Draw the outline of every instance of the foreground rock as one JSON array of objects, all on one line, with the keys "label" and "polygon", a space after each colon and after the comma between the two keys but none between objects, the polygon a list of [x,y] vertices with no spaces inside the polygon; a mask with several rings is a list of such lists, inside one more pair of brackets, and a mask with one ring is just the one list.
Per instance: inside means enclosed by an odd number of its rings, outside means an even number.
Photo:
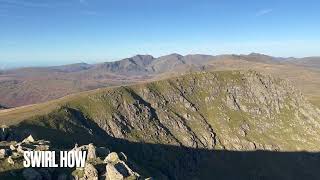
[{"label": "foreground rock", "polygon": [[96,148],[91,142],[88,146],[88,150],[87,157],[88,160],[92,159],[96,159],[97,158],[96,153]]},{"label": "foreground rock", "polygon": [[104,160],[105,163],[115,163],[119,161],[119,157],[117,153],[113,152],[111,152],[111,153],[107,155],[107,156]]},{"label": "foreground rock", "polygon": [[81,179],[80,177],[79,180],[98,180],[98,172],[92,164],[88,163],[86,163],[84,170],[84,175]]},{"label": "foreground rock", "polygon": [[[98,179],[114,180],[122,180],[128,178],[133,180],[134,179],[139,179],[140,175],[132,170],[127,164],[125,161],[121,160],[116,152],[111,152],[105,157],[92,156],[95,154],[97,154],[95,146],[91,144],[83,146],[79,147],[75,147],[73,150],[83,149],[88,151],[88,153],[92,154],[89,159],[87,157],[87,162],[85,167],[84,169],[80,168],[76,170],[73,174],[75,179],[84,180],[94,180],[100,178]],[[106,168],[99,169],[95,168],[99,166],[103,166]],[[122,152],[122,156],[126,156]],[[104,159],[103,161],[101,160]]]},{"label": "foreground rock", "polygon": [[117,153],[113,152],[112,152],[105,158],[104,162],[107,163],[106,168],[106,178],[109,180],[120,180],[124,178],[138,179],[140,176],[139,174],[135,172],[127,165],[125,161],[120,160],[120,159]]},{"label": "foreground rock", "polygon": [[35,141],[32,135],[30,135],[21,142],[25,143],[33,143]]},{"label": "foreground rock", "polygon": [[[2,141],[0,145],[8,148],[0,149],[0,170],[5,170],[9,177],[21,176],[19,174],[26,180],[55,180],[53,179],[64,180],[74,179],[81,180],[97,180],[99,179],[118,180],[128,177],[132,179],[136,179],[141,176],[132,170],[125,162],[119,159],[118,154],[114,152],[110,153],[109,149],[105,147],[96,148],[96,146],[91,143],[87,145],[78,146],[77,143],[71,151],[87,151],[87,156],[85,166],[84,168],[77,168],[71,173],[67,173],[71,171],[62,172],[57,168],[23,168],[22,164],[24,151],[41,151],[54,150],[59,153],[59,149],[51,148],[51,142],[44,140],[37,140],[31,134],[20,142],[12,141]],[[98,167],[105,167],[103,168],[96,168]],[[0,179],[2,179],[1,174]],[[4,166],[5,164],[9,165]]]}]

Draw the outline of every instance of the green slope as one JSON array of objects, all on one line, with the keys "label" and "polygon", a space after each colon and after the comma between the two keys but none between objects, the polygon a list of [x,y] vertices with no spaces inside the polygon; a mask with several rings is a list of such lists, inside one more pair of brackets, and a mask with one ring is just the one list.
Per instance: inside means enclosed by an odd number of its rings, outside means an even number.
[{"label": "green slope", "polygon": [[[62,146],[72,146],[76,142],[85,143],[92,142],[111,145],[115,148],[126,152],[149,171],[155,174],[164,174],[170,177],[181,178],[183,173],[195,164],[185,169],[183,164],[190,159],[199,159],[200,155],[185,157],[185,150],[178,150],[173,147],[188,148],[207,151],[215,150],[242,151],[254,151],[258,150],[277,151],[319,151],[320,139],[320,111],[306,100],[302,94],[285,81],[262,75],[253,71],[223,71],[207,73],[195,73],[176,78],[137,85],[105,89],[76,95],[71,98],[60,100],[48,114],[24,118],[22,122],[15,125],[19,136],[30,133],[37,137],[47,139]],[[201,171],[187,172],[195,176],[201,176],[197,173],[204,171],[203,175],[210,175],[210,170],[201,167]],[[175,165],[170,163],[179,156],[183,157]],[[211,168],[202,164],[196,166]],[[173,148],[162,148],[161,145]],[[271,171],[277,175],[276,170]],[[20,116],[16,111],[15,116]],[[143,144],[149,148],[143,148]],[[143,155],[136,151],[142,151]],[[126,147],[133,147],[127,150]],[[141,144],[135,146],[131,144]],[[209,165],[213,162],[209,161]]]}]

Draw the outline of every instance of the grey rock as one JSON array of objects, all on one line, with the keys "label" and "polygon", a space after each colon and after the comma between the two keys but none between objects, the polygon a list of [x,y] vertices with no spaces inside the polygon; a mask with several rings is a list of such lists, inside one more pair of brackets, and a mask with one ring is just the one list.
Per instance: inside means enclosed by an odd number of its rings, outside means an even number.
[{"label": "grey rock", "polygon": [[26,151],[32,151],[32,149],[30,148],[25,147],[21,145],[18,145],[17,150],[17,152],[23,154],[25,150]]},{"label": "grey rock", "polygon": [[96,148],[95,147],[91,142],[88,146],[87,160],[94,159],[96,159],[97,158],[96,153]]},{"label": "grey rock", "polygon": [[32,135],[29,135],[29,136],[22,141],[22,142],[27,143],[31,143],[35,142],[35,140]]},{"label": "grey rock", "polygon": [[9,152],[9,150],[7,149],[0,149],[0,158],[4,158],[8,156]]},{"label": "grey rock", "polygon": [[49,145],[36,145],[36,146],[35,150],[40,151],[47,151],[51,148],[50,147]]},{"label": "grey rock", "polygon": [[10,145],[10,149],[13,151],[17,149],[16,148],[14,145]]},{"label": "grey rock", "polygon": [[7,160],[8,163],[12,165],[16,164],[15,163],[11,156],[9,156]]},{"label": "grey rock", "polygon": [[109,163],[106,166],[106,180],[123,180],[124,178],[124,177],[115,167],[115,166]]},{"label": "grey rock", "polygon": [[112,152],[109,154],[108,155],[104,160],[105,163],[114,163],[119,161],[119,157],[117,153],[116,152]]},{"label": "grey rock", "polygon": [[90,163],[86,163],[84,170],[84,177],[80,178],[83,180],[98,180],[98,172],[96,168],[91,164]]}]

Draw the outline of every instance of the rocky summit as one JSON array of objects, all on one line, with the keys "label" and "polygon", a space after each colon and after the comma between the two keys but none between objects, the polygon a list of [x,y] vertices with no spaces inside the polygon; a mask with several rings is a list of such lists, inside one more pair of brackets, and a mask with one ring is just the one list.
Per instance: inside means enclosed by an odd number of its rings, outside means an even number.
[{"label": "rocky summit", "polygon": [[[222,71],[218,72],[198,72],[171,79],[120,87],[100,89],[87,93],[81,93],[72,98],[58,100],[50,103],[55,108],[46,113],[29,116],[23,116],[18,123],[10,127],[13,132],[11,137],[23,140],[26,136],[28,141],[33,140],[29,137],[48,140],[58,148],[72,148],[75,143],[89,145],[79,147],[86,149],[95,163],[86,165],[85,169],[74,172],[79,179],[90,177],[98,178],[104,173],[106,179],[133,177],[152,177],[156,179],[300,179],[319,179],[320,175],[317,170],[320,159],[318,153],[320,142],[320,110],[307,101],[302,94],[287,81],[260,74],[254,71]],[[113,152],[124,152],[122,153],[109,153],[96,164],[97,150],[94,145],[111,148]],[[99,163],[103,164],[103,171],[95,168]],[[134,168],[129,167],[126,162],[129,158]]]},{"label": "rocky summit", "polygon": [[100,179],[111,180],[125,180],[145,179],[139,174],[131,169],[128,164],[130,161],[121,157],[125,156],[123,152],[121,152],[122,156],[118,156],[117,152],[111,152],[107,147],[97,147],[91,144],[79,146],[76,144],[74,148],[67,150],[70,151],[86,151],[87,153],[86,160],[84,168],[75,168],[71,169],[61,168],[24,168],[23,163],[23,153],[26,151],[54,151],[58,152],[61,150],[54,147],[49,141],[43,140],[36,140],[30,135],[21,142],[6,140],[1,141],[0,146],[0,161],[1,179],[15,179],[38,180],[53,180],[51,179],[66,180],[72,179],[81,180],[96,180]]}]

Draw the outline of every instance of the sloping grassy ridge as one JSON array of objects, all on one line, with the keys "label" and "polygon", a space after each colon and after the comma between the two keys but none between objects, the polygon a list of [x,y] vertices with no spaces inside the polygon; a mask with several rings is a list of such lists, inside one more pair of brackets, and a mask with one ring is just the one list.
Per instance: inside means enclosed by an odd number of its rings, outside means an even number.
[{"label": "sloping grassy ridge", "polygon": [[[319,151],[320,139],[320,111],[304,99],[303,95],[291,86],[288,82],[259,74],[253,71],[220,71],[222,72],[195,73],[176,78],[148,83],[101,90],[84,96],[80,96],[64,103],[57,109],[46,115],[36,116],[25,120],[15,126],[20,135],[31,133],[40,138],[48,139],[61,146],[73,146],[74,142],[83,143],[92,142],[109,145],[113,148],[126,152],[150,173],[160,177],[165,176],[174,179],[185,177],[210,175],[210,159],[206,167],[201,159],[207,156],[211,150],[248,151],[264,150],[271,151]],[[205,150],[204,157],[198,150]],[[271,175],[276,175],[277,171],[273,169]],[[201,171],[195,167],[202,167]]]}]

